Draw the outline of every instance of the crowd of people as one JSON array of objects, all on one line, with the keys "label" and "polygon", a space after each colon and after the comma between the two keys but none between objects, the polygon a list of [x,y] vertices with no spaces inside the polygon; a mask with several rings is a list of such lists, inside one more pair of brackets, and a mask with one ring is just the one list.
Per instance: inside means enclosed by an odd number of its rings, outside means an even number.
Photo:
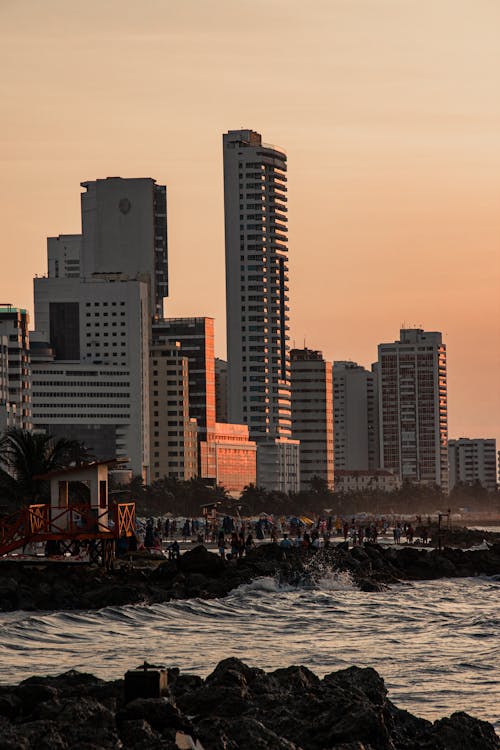
[{"label": "crowd of people", "polygon": [[386,518],[359,519],[354,516],[350,519],[336,518],[330,515],[313,520],[296,516],[276,518],[263,514],[259,518],[249,519],[227,515],[202,518],[151,518],[138,526],[136,539],[118,540],[116,553],[121,556],[128,551],[145,549],[161,553],[166,552],[168,557],[175,559],[180,555],[180,543],[190,541],[214,546],[222,558],[229,560],[241,557],[263,540],[279,544],[285,548],[290,547],[319,549],[341,541],[356,546],[368,542],[374,543],[382,539],[387,542],[392,532],[394,544],[418,542],[423,545],[428,545],[430,517],[426,526],[418,515],[413,522]]}]

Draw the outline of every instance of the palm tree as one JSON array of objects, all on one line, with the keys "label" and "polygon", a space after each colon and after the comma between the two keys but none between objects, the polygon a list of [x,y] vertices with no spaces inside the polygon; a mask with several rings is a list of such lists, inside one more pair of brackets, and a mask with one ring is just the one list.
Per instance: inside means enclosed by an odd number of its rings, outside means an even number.
[{"label": "palm tree", "polygon": [[16,505],[48,499],[48,483],[35,477],[49,472],[71,466],[76,466],[94,459],[86,448],[80,441],[61,438],[57,439],[49,435],[15,428],[8,428],[0,438],[0,496],[10,504]]}]

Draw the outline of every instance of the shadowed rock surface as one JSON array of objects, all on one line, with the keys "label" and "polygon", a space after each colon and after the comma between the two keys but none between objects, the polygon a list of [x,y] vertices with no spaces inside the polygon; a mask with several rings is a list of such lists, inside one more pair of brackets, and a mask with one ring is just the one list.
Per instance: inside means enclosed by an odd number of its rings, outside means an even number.
[{"label": "shadowed rock surface", "polygon": [[311,583],[333,571],[347,571],[362,591],[382,591],[390,584],[402,581],[500,574],[500,543],[483,550],[465,550],[447,547],[443,551],[419,549],[412,546],[388,547],[367,543],[361,547],[348,548],[343,544],[317,551],[294,549],[283,549],[276,544],[263,544],[241,559],[226,562],[200,544],[182,555],[178,561],[163,561],[145,569],[121,568],[107,572],[100,568],[77,564],[53,563],[30,564],[4,560],[0,561],[0,611],[93,609],[143,602],[151,603],[196,597],[208,599],[224,596],[240,585],[262,576],[276,576],[280,581],[300,585]]},{"label": "shadowed rock surface", "polygon": [[71,671],[56,677],[32,677],[17,686],[0,686],[0,750],[87,750],[128,748],[132,750],[190,748],[210,750],[408,750],[499,750],[500,742],[491,725],[461,712],[432,723],[399,709],[388,699],[384,682],[374,669],[353,667],[329,674],[320,679],[305,667],[294,666],[268,673],[248,666],[235,658],[223,660],[206,679],[180,673],[178,669],[168,670],[168,694],[161,698],[136,698],[125,705],[123,680],[106,682],[87,674]]}]

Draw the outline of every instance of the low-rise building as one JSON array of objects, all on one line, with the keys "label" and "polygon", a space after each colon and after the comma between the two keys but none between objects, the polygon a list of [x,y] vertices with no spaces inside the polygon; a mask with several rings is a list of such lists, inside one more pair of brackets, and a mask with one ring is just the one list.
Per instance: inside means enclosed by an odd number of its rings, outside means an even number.
[{"label": "low-rise building", "polygon": [[268,439],[257,444],[257,482],[259,486],[285,493],[297,493],[300,489],[300,441],[284,438]]},{"label": "low-rise building", "polygon": [[335,491],[340,493],[370,491],[375,490],[386,492],[390,492],[397,489],[402,485],[398,475],[388,470],[378,469],[380,470],[335,470]]},{"label": "low-rise building", "polygon": [[200,443],[200,453],[201,475],[203,479],[213,479],[217,485],[223,486],[230,494],[239,495],[245,486],[256,483],[256,455],[257,447],[255,442],[249,439],[249,431],[246,425],[223,423],[215,423],[215,427],[206,431],[206,439]]},{"label": "low-rise building", "polygon": [[496,440],[479,438],[473,439],[463,437],[458,439],[449,439],[448,445],[450,490],[460,483],[471,486],[479,483],[487,490],[494,491],[497,485],[496,448]]}]

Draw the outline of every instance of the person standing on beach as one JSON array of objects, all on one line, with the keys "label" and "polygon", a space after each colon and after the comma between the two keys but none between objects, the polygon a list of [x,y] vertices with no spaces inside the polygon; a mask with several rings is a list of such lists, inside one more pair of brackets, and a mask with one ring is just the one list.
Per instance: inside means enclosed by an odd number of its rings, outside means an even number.
[{"label": "person standing on beach", "polygon": [[226,542],[225,538],[224,531],[221,530],[219,533],[218,542],[218,549],[220,557],[224,560],[226,557]]}]

